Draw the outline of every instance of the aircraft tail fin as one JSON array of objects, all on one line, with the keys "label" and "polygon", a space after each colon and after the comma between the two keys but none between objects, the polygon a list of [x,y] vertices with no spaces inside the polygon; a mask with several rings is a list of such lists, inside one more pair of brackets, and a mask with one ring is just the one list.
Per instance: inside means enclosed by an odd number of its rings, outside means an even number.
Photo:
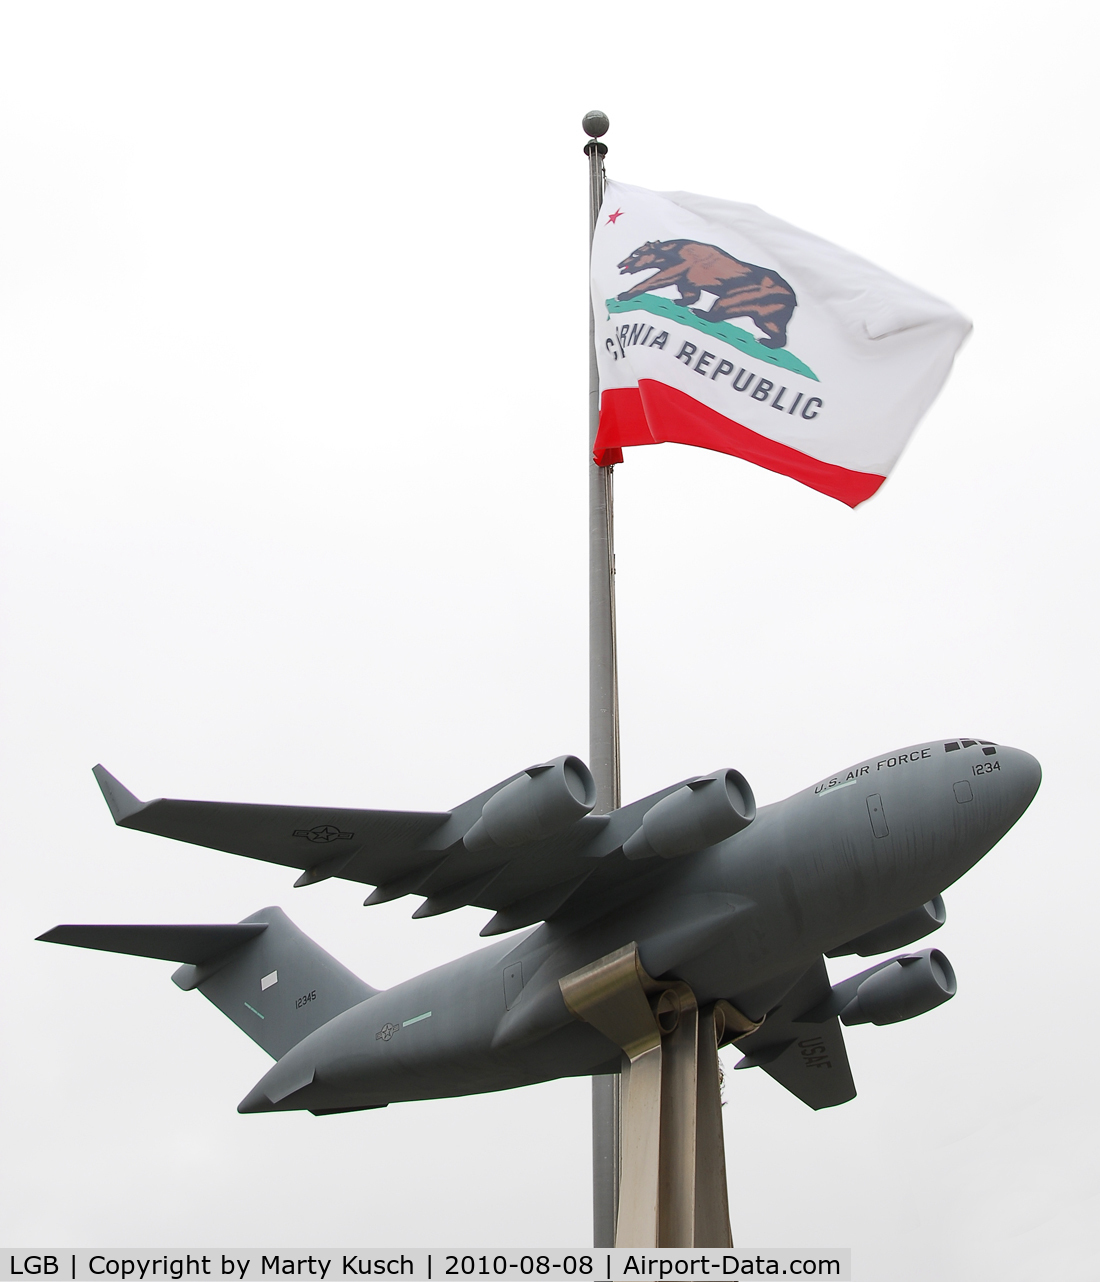
[{"label": "aircraft tail fin", "polygon": [[185,992],[195,988],[273,1058],[278,1059],[302,1039],[344,1011],[377,993],[307,936],[278,907],[268,907],[233,925],[60,925],[38,937],[41,941],[184,962],[171,978]]}]

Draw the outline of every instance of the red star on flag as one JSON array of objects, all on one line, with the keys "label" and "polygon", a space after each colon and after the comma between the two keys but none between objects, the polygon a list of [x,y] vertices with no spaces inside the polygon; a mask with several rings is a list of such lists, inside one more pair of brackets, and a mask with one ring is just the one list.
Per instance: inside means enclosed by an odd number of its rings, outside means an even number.
[{"label": "red star on flag", "polygon": [[614,213],[609,215],[607,222],[610,224],[615,224],[618,218],[622,216],[623,211],[619,209]]}]

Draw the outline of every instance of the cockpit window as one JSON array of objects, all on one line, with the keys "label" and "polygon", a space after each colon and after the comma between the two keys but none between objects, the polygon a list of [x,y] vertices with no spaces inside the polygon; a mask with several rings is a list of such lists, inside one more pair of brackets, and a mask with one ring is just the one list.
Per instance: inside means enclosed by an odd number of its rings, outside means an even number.
[{"label": "cockpit window", "polygon": [[983,754],[988,756],[996,755],[996,745],[990,741],[967,739],[959,741],[944,742],[944,748],[947,753],[975,746],[981,745]]}]

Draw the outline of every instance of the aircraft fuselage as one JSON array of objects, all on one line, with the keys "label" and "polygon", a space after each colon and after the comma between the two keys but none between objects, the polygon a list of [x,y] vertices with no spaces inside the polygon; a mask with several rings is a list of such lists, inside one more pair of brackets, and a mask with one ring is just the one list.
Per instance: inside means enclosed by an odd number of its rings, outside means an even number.
[{"label": "aircraft fuselage", "polygon": [[570,916],[568,912],[368,998],[307,1036],[278,1061],[239,1106],[244,1113],[285,1109],[339,1110],[499,1090],[561,1077],[618,1071],[620,1052],[606,1038],[568,1013],[557,981],[633,940],[650,975],[685,980],[702,1003],[725,998],[752,1019],[762,1019],[820,956],[932,899],[982,858],[1023,814],[1040,784],[1040,764],[1026,752],[972,740],[937,740],[861,762],[760,811],[744,831],[687,859],[650,859],[644,886]]}]

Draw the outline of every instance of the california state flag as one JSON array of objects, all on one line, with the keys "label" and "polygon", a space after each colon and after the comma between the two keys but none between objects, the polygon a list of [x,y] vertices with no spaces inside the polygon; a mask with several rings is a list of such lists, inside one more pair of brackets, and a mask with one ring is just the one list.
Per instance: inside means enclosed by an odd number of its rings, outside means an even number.
[{"label": "california state flag", "polygon": [[944,381],[971,323],[949,305],[846,251],[767,214],[756,207],[680,192],[662,194],[609,181],[592,247],[592,284],[600,384],[600,419],[594,459],[603,467],[622,460],[622,447],[667,442],[691,444],[735,455],[792,478],[854,507],[876,493]]}]

